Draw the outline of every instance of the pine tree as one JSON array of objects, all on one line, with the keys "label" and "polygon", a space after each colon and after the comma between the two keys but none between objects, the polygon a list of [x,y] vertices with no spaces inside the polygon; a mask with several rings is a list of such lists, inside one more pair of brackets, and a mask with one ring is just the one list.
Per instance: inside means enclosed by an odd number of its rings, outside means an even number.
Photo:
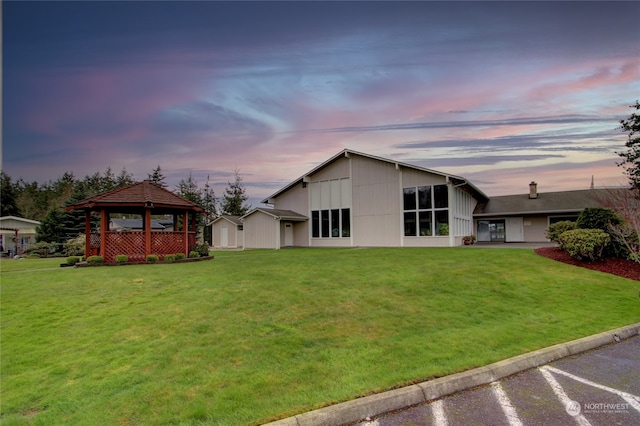
[{"label": "pine tree", "polygon": [[15,189],[11,182],[11,178],[2,171],[0,174],[0,216],[20,216],[20,210],[17,204],[17,197]]},{"label": "pine tree", "polygon": [[[628,134],[628,140],[625,145],[629,149],[621,153],[616,153],[625,160],[617,165],[625,167],[624,168],[632,188],[640,192],[640,115],[634,112],[627,120],[620,120],[621,130]],[[640,104],[637,100],[635,103],[636,104],[629,106],[640,112]]]},{"label": "pine tree", "polygon": [[164,188],[168,186],[165,182],[165,177],[162,172],[159,164],[156,169],[153,170],[151,174],[148,175],[148,179]]},{"label": "pine tree", "polygon": [[235,178],[234,182],[229,182],[224,194],[221,209],[223,214],[241,216],[247,213],[251,207],[250,205],[244,205],[248,198],[245,192],[245,188],[242,182],[242,178],[239,173],[238,168],[234,172]]}]

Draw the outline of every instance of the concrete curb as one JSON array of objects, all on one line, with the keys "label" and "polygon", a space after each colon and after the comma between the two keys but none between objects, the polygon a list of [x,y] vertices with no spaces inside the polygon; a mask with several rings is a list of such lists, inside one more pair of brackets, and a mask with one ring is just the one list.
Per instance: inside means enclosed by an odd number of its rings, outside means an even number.
[{"label": "concrete curb", "polygon": [[574,355],[606,345],[618,342],[640,334],[640,323],[631,325],[553,346],[504,360],[482,367],[397,389],[337,404],[269,423],[268,426],[297,426],[346,425],[356,423],[364,419],[437,399],[460,391],[487,384],[529,369],[537,367],[568,356]]}]

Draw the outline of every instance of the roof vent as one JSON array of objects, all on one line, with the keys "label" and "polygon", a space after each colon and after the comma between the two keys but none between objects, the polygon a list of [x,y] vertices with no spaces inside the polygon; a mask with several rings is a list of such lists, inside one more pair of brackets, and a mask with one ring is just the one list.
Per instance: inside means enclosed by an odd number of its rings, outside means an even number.
[{"label": "roof vent", "polygon": [[529,195],[529,199],[538,199],[537,184],[535,181],[532,181],[529,185],[530,191]]}]

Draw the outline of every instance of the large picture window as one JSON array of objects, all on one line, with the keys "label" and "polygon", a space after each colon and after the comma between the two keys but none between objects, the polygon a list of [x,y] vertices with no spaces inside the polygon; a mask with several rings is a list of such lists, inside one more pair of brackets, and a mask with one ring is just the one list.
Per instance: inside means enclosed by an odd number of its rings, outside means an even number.
[{"label": "large picture window", "polygon": [[404,231],[404,236],[442,236],[449,235],[448,210],[448,190],[447,185],[435,185],[431,186],[408,187],[403,189]]},{"label": "large picture window", "polygon": [[314,211],[311,212],[312,226],[312,238],[333,238],[350,237],[350,209],[346,208],[344,209],[337,209]]}]

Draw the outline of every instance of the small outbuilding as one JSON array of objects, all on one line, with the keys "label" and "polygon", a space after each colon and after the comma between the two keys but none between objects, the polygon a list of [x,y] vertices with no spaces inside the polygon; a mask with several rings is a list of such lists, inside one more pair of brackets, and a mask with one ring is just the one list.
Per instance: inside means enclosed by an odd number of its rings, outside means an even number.
[{"label": "small outbuilding", "polygon": [[[202,207],[148,180],[100,194],[79,201],[67,207],[67,211],[76,210],[84,210],[86,217],[85,227],[86,241],[86,256],[101,255],[106,263],[114,263],[116,255],[125,254],[132,261],[142,261],[150,254],[162,255],[182,253],[187,255],[196,244],[197,224],[196,215],[207,213]],[[123,215],[140,215],[143,229],[119,230],[110,230],[110,215]],[[172,217],[172,231],[154,230],[152,224],[152,214]],[[100,225],[98,230],[91,230],[91,215],[96,213],[100,215]]]},{"label": "small outbuilding", "polygon": [[221,215],[212,222],[212,241],[214,247],[231,248],[238,248],[243,247],[243,225],[240,216],[232,215]]}]

